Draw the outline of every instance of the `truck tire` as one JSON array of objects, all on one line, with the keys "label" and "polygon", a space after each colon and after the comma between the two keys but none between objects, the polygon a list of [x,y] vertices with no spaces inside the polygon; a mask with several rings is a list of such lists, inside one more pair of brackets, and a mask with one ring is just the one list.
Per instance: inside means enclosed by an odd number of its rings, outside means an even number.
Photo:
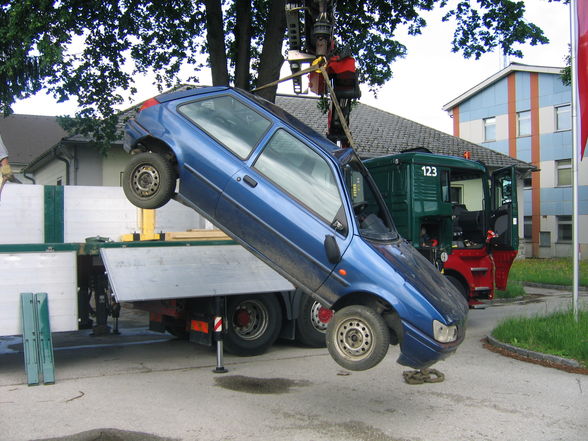
[{"label": "truck tire", "polygon": [[369,369],[377,365],[386,355],[390,342],[390,332],[382,316],[371,308],[361,305],[352,305],[341,309],[335,313],[327,328],[326,341],[330,355],[338,364],[346,369],[354,371],[361,371]]},{"label": "truck tire", "polygon": [[140,208],[149,209],[154,209],[159,208],[166,204],[171,198],[175,190],[177,175],[172,164],[165,158],[159,154],[150,152],[142,152],[132,156],[123,173],[123,190],[128,200],[134,205]]},{"label": "truck tire", "polygon": [[311,347],[318,348],[326,346],[326,332],[328,324],[333,316],[333,311],[324,307],[310,296],[302,293],[299,314],[296,320],[296,340],[302,344]]},{"label": "truck tire", "polygon": [[228,352],[240,356],[252,356],[259,355],[267,351],[277,339],[280,333],[282,324],[282,309],[276,295],[265,294],[230,296],[227,305],[227,333],[224,338],[224,346]]},{"label": "truck tire", "polygon": [[451,275],[445,275],[445,276],[449,282],[450,281],[452,284],[457,290],[466,300],[467,302],[469,299],[468,290],[463,282],[456,277]]}]

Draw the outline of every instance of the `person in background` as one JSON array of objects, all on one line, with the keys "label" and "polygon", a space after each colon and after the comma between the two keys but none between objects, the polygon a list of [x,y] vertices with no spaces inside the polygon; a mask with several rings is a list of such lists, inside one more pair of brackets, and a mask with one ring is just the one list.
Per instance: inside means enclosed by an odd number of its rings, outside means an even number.
[{"label": "person in background", "polygon": [[2,181],[7,181],[7,180],[11,181],[15,179],[11,168],[8,159],[8,152],[0,135],[0,170],[2,178]]}]

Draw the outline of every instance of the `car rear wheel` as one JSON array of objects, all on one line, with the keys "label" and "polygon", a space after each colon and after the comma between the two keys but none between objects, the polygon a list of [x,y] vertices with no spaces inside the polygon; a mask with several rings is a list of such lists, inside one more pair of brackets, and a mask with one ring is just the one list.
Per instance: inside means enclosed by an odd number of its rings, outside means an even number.
[{"label": "car rear wheel", "polygon": [[241,356],[254,356],[266,352],[277,339],[281,330],[282,320],[282,313],[279,301],[274,294],[263,294],[240,296],[230,296],[227,307],[227,333],[224,339],[224,346],[230,353]]},{"label": "car rear wheel", "polygon": [[344,368],[355,371],[367,370],[377,365],[386,355],[390,342],[390,333],[383,317],[371,308],[361,305],[351,305],[336,312],[327,329],[326,340],[328,350],[333,359]]},{"label": "car rear wheel", "polygon": [[308,295],[302,294],[300,312],[296,322],[296,340],[302,344],[311,347],[325,347],[326,331],[329,323],[333,316],[333,311],[323,306]]},{"label": "car rear wheel", "polygon": [[177,175],[171,162],[159,154],[150,152],[143,152],[132,156],[123,173],[123,190],[128,200],[134,205],[140,208],[149,209],[154,209],[159,208],[166,204],[171,198],[175,190]]}]

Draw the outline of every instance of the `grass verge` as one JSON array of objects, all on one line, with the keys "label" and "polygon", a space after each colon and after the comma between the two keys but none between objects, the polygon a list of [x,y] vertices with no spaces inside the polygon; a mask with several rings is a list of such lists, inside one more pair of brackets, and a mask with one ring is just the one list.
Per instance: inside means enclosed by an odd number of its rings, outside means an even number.
[{"label": "grass verge", "polygon": [[529,318],[509,318],[500,323],[492,332],[492,336],[502,342],[526,349],[577,360],[588,368],[588,310],[579,310],[579,321],[575,320],[571,311],[561,311],[545,316],[537,316]]},{"label": "grass verge", "polygon": [[[573,262],[571,258],[544,259],[532,258],[518,259],[514,261],[509,274],[509,281],[528,282],[570,286],[572,285],[573,271]],[[588,260],[584,260],[580,262],[579,275],[579,286],[588,286]]]},{"label": "grass verge", "polygon": [[503,291],[499,290],[495,290],[494,298],[501,299],[510,299],[524,296],[525,294],[523,283],[520,281],[509,280],[507,284],[507,288]]}]

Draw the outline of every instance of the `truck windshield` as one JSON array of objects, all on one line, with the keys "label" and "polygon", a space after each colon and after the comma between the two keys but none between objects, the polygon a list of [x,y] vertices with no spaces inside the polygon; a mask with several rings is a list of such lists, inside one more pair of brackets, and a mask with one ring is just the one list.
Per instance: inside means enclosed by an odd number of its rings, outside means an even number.
[{"label": "truck windshield", "polygon": [[385,205],[368,172],[358,158],[353,154],[349,161],[343,165],[343,171],[345,179],[345,184],[353,205],[354,216],[359,229],[360,235],[366,238],[381,241],[386,241],[395,239],[399,236]]}]

